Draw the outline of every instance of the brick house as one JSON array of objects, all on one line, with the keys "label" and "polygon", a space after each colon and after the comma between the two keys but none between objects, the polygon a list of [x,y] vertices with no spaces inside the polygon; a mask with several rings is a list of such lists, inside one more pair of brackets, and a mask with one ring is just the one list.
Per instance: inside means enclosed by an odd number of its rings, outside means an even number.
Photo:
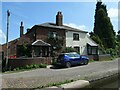
[{"label": "brick house", "polygon": [[[56,16],[56,23],[49,23],[49,22],[41,24],[35,25],[30,29],[27,29],[27,32],[24,34],[23,35],[24,29],[23,22],[21,22],[20,31],[20,38],[14,40],[9,42],[9,48],[8,46],[9,56],[14,56],[18,57],[22,56],[22,52],[19,51],[19,48],[25,44],[30,50],[31,57],[35,56],[36,57],[47,57],[51,56],[52,52],[52,50],[57,48],[58,48],[58,50],[58,52],[65,48],[66,47],[72,47],[76,49],[80,54],[89,55],[97,55],[99,53],[98,50],[98,45],[92,40],[91,40],[87,34],[89,32],[84,31],[74,28],[73,28],[69,26],[63,25],[63,17],[61,12],[58,12]],[[6,44],[3,44],[2,47],[4,53],[6,56]],[[59,49],[58,47],[62,46]]]}]

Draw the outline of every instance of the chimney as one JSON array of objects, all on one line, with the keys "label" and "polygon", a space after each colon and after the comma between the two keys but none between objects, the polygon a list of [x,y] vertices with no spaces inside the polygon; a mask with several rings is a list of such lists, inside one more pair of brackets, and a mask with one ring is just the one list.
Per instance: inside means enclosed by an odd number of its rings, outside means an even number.
[{"label": "chimney", "polygon": [[30,28],[27,28],[27,32],[31,31],[30,30]]},{"label": "chimney", "polygon": [[63,16],[62,17],[62,12],[59,11],[56,16],[56,25],[58,26],[62,26],[63,24],[62,20]]},{"label": "chimney", "polygon": [[21,22],[20,31],[20,37],[24,36],[23,35],[24,29],[23,22]]}]

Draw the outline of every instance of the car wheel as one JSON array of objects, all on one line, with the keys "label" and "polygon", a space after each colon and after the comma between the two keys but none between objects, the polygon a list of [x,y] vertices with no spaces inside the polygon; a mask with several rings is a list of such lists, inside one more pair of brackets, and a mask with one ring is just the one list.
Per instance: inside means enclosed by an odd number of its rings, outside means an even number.
[{"label": "car wheel", "polygon": [[69,68],[71,67],[71,63],[70,62],[66,62],[66,67]]},{"label": "car wheel", "polygon": [[84,65],[87,65],[88,64],[88,60],[84,60]]}]

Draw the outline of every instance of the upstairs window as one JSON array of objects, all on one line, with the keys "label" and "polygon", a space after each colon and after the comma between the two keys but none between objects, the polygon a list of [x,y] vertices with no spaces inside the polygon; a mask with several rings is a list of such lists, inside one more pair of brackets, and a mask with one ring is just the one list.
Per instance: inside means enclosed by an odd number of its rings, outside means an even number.
[{"label": "upstairs window", "polygon": [[56,38],[57,37],[57,33],[55,32],[49,32],[48,35],[49,38]]},{"label": "upstairs window", "polygon": [[79,34],[75,33],[73,33],[73,40],[79,41]]}]

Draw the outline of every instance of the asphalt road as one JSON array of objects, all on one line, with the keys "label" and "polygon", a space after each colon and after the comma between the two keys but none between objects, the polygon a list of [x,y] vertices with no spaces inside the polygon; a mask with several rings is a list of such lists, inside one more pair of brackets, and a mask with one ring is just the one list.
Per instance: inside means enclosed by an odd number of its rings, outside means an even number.
[{"label": "asphalt road", "polygon": [[120,61],[120,59],[116,59],[118,60],[108,61],[94,62],[90,63],[87,65],[78,66],[69,68],[55,69],[49,69],[51,68],[43,69],[39,69],[28,71],[21,72],[17,73],[7,74],[3,74],[2,78],[3,80],[3,82],[2,87],[5,88],[33,88],[48,84],[58,82],[62,82],[66,80],[71,80],[75,79],[73,80],[82,79],[86,79],[90,81],[91,80],[100,78],[117,73],[118,71],[118,61]]}]

